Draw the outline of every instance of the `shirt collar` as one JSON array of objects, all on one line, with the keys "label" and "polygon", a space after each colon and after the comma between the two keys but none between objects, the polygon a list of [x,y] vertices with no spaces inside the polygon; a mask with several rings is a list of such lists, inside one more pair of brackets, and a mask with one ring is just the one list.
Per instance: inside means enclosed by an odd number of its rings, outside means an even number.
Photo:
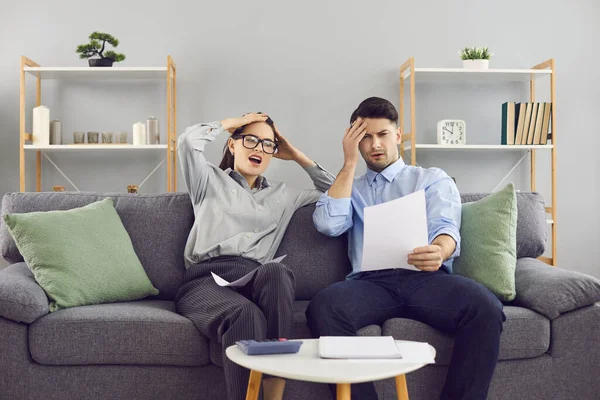
[{"label": "shirt collar", "polygon": [[405,164],[402,158],[399,158],[397,161],[387,167],[379,173],[368,168],[366,174],[367,180],[370,185],[372,185],[377,175],[381,174],[388,182],[392,182],[394,179],[400,172],[405,165]]},{"label": "shirt collar", "polygon": [[[239,184],[243,187],[250,189],[247,180],[237,171],[236,171],[229,168],[224,171],[227,174]],[[255,184],[255,188],[259,189],[263,189],[269,187],[270,185],[266,177],[259,175]]]}]

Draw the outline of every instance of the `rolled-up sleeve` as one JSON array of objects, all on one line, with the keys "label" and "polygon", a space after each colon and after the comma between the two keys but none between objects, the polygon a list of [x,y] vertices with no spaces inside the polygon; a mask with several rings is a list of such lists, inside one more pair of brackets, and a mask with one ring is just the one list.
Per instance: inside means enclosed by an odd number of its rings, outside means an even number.
[{"label": "rolled-up sleeve", "polygon": [[428,232],[429,243],[431,244],[436,237],[443,234],[447,235],[453,238],[456,243],[456,247],[449,259],[455,258],[460,255],[460,251],[461,239],[460,234],[461,212],[462,208],[460,196],[458,189],[452,179],[444,173],[440,173],[439,177],[425,189],[427,208]]},{"label": "rolled-up sleeve", "polygon": [[335,180],[335,176],[321,166],[317,163],[314,164],[316,165],[308,167],[304,167],[304,169],[309,176],[317,190],[324,192],[328,190]]},{"label": "rolled-up sleeve", "polygon": [[335,177],[329,172],[317,163],[312,166],[303,168],[313,182],[315,189],[299,190],[297,193],[294,203],[294,209],[297,209],[308,204],[316,202],[324,192],[328,190],[335,180]]},{"label": "rolled-up sleeve", "polygon": [[318,231],[328,236],[338,236],[342,234],[352,227],[353,223],[353,216],[351,198],[334,198],[329,196],[327,192],[321,196],[317,202],[315,210],[313,214],[313,221],[315,226]]},{"label": "rolled-up sleeve", "polygon": [[216,138],[223,130],[220,122],[216,121],[211,123],[201,123],[188,127],[184,133],[178,138],[177,145],[177,150],[184,181],[185,181],[190,196],[195,204],[201,201],[206,190],[209,173],[206,159],[203,154],[205,146]]}]

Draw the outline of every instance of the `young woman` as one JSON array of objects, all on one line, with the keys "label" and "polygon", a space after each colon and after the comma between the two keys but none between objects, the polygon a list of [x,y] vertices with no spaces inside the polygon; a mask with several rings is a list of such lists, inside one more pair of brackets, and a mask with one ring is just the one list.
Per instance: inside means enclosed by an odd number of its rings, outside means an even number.
[{"label": "young woman", "polygon": [[[239,118],[232,118],[210,123],[201,123],[188,128],[178,141],[178,152],[185,181],[194,207],[195,219],[185,250],[186,275],[175,299],[178,312],[193,321],[198,330],[210,339],[222,345],[228,400],[244,400],[250,371],[229,361],[224,350],[238,340],[284,338],[290,337],[292,328],[292,306],[294,299],[294,275],[284,264],[271,262],[294,212],[300,207],[316,201],[333,182],[335,177],[311,160],[282,136],[266,114],[251,113]],[[304,190],[293,189],[282,183],[268,181],[262,174],[268,168],[272,157],[294,161],[304,168],[314,183],[316,189]],[[207,162],[203,154],[205,146],[225,131],[231,134],[225,146],[223,159],[219,167]],[[262,383],[265,399],[282,399],[285,383],[283,379],[266,376]],[[240,278],[256,268],[255,273],[251,281],[241,288],[221,287],[214,282],[211,271],[230,282]]]}]

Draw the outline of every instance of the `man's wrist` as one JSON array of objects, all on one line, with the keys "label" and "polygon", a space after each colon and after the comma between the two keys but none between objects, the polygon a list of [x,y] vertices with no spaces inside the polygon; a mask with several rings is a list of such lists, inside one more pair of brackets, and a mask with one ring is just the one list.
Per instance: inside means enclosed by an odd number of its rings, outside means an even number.
[{"label": "man's wrist", "polygon": [[436,237],[431,244],[440,246],[442,250],[442,254],[444,261],[446,260],[453,254],[456,247],[456,243],[453,238],[449,235],[445,234],[441,234]]},{"label": "man's wrist", "polygon": [[354,172],[356,169],[356,162],[349,162],[345,161],[341,171],[354,173]]}]

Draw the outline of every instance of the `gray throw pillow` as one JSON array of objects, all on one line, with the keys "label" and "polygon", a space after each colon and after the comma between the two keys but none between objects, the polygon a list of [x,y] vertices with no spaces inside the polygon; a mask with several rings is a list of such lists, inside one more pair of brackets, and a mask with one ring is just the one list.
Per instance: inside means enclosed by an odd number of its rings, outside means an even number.
[{"label": "gray throw pillow", "polygon": [[530,258],[522,258],[517,261],[515,277],[516,289],[516,297],[512,305],[521,306],[537,312],[552,320],[556,318],[561,314],[594,304],[600,300],[600,280],[586,274],[550,266],[536,259]]},{"label": "gray throw pillow", "polygon": [[17,322],[32,323],[37,319],[49,313],[49,301],[43,289],[37,284],[32,273],[24,262],[11,265],[0,271],[0,316]]}]

